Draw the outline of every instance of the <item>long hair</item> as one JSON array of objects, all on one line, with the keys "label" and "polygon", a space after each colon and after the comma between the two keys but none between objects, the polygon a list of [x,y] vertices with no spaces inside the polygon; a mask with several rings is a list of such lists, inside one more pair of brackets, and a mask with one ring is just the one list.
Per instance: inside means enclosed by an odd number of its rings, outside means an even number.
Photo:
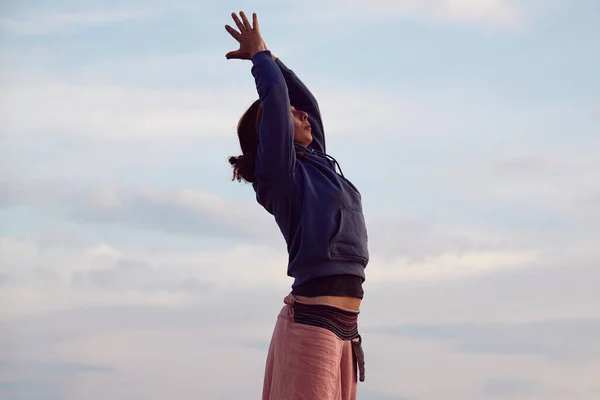
[{"label": "long hair", "polygon": [[229,157],[229,162],[233,169],[233,176],[232,180],[244,181],[250,183],[255,182],[255,177],[254,173],[255,167],[257,149],[259,140],[259,128],[263,112],[260,104],[260,100],[256,100],[246,111],[239,120],[237,128],[237,132],[242,152],[240,156],[233,156]]}]

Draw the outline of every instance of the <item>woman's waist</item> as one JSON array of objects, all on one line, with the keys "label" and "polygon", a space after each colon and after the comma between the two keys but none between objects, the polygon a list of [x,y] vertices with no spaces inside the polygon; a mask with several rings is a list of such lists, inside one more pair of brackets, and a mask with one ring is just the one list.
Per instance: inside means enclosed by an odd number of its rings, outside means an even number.
[{"label": "woman's waist", "polygon": [[334,333],[342,340],[353,340],[359,337],[358,328],[358,321],[359,311],[355,309],[343,307],[335,304],[322,303],[311,302],[305,302],[292,294],[286,297],[285,302],[288,308],[291,317],[295,323],[310,325],[326,329]]},{"label": "woman's waist", "polygon": [[359,312],[362,299],[357,297],[345,296],[330,296],[332,295],[309,297],[297,295],[294,295],[294,298],[300,303],[310,305],[324,305],[331,306],[345,310],[355,312]]},{"label": "woman's waist", "polygon": [[343,296],[323,296],[309,297],[294,295],[297,301],[304,304],[315,305],[325,305],[334,307],[342,309],[348,311],[359,312],[362,299],[357,297]]}]

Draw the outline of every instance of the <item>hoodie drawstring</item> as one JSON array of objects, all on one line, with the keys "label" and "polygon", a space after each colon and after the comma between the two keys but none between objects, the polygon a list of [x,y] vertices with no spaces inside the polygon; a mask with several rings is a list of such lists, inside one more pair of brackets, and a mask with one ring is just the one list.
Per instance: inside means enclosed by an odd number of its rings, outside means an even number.
[{"label": "hoodie drawstring", "polygon": [[308,152],[318,155],[327,159],[333,163],[334,165],[334,172],[336,165],[339,172],[339,173],[344,179],[345,177],[342,170],[340,165],[337,160],[333,157],[323,152],[317,150],[311,149],[305,147],[297,146],[301,149],[302,153],[300,154]]}]

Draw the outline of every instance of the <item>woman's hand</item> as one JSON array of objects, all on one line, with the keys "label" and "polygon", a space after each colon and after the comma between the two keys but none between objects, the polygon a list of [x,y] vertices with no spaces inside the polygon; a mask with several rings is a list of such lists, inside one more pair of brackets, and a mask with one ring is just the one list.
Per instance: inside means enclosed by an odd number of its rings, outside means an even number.
[{"label": "woman's hand", "polygon": [[232,17],[238,28],[239,32],[227,24],[225,28],[231,35],[235,39],[239,42],[240,46],[238,50],[229,52],[225,55],[227,59],[241,59],[250,60],[256,53],[267,50],[267,48],[261,36],[259,28],[258,19],[256,13],[253,13],[253,25],[250,24],[244,12],[240,12],[241,21],[235,13],[232,13]]}]

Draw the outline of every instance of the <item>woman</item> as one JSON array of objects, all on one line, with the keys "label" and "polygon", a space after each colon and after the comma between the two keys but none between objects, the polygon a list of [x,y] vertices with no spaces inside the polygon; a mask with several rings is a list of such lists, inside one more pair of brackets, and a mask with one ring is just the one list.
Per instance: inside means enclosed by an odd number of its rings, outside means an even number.
[{"label": "woman", "polygon": [[286,241],[289,255],[287,274],[295,279],[276,324],[268,353],[263,391],[263,400],[343,400],[356,399],[357,379],[364,380],[364,362],[357,322],[363,292],[364,270],[368,261],[367,235],[360,193],[344,176],[336,161],[326,154],[322,120],[316,100],[295,74],[268,50],[261,36],[256,13],[252,25],[241,11],[239,16],[231,14],[239,32],[227,24],[226,29],[240,44],[239,50],[227,53],[226,58],[250,60],[259,98],[244,114],[238,123],[238,135],[243,155],[229,158],[235,179],[252,183],[258,201],[275,219]]}]

